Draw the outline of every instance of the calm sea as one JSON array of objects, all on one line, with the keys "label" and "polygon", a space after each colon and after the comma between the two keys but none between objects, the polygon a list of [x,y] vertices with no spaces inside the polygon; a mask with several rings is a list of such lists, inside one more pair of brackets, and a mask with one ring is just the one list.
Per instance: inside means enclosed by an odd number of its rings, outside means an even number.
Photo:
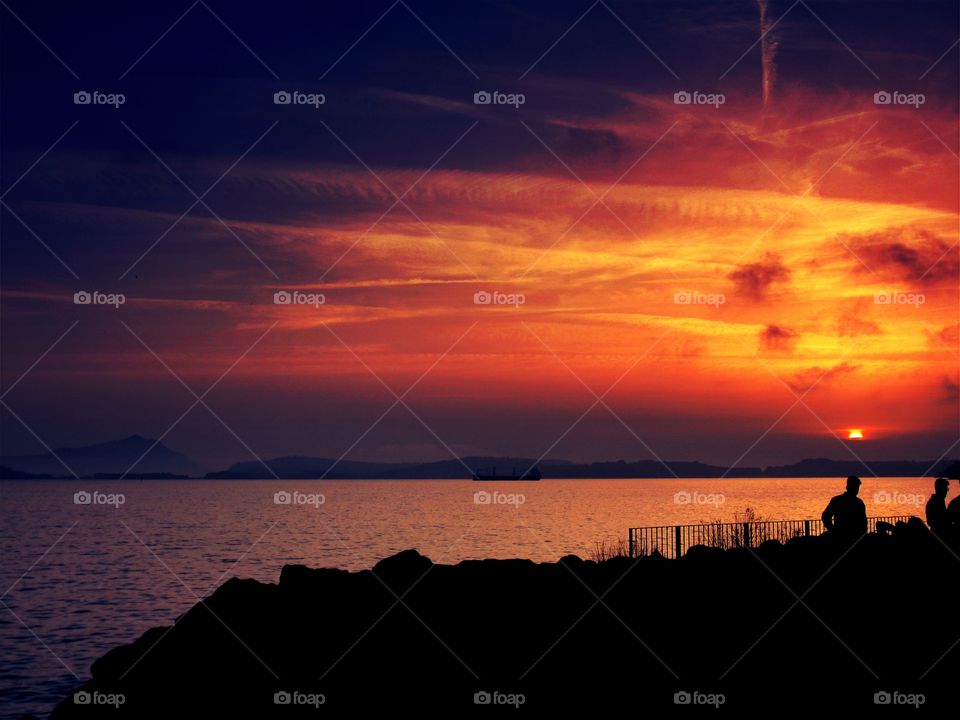
[{"label": "calm sea", "polygon": [[[527,558],[550,562],[570,553],[589,558],[598,542],[615,543],[626,538],[627,527],[736,520],[749,507],[764,520],[817,518],[831,495],[843,491],[843,479],[730,479],[718,480],[548,480],[530,483],[479,483],[467,481],[57,481],[1,483],[0,590],[5,607],[0,604],[0,695],[4,718],[31,712],[43,718],[70,689],[89,677],[90,664],[110,648],[133,641],[149,627],[168,624],[232,575],[275,583],[284,563],[363,569],[402,549],[415,548],[437,562],[452,563],[469,558]],[[932,478],[865,478],[861,494],[870,515],[922,514]]]}]

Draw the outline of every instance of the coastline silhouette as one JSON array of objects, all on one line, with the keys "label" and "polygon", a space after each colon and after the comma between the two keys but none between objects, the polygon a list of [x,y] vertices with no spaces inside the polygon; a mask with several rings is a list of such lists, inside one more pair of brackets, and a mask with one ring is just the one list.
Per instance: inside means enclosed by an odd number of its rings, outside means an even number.
[{"label": "coastline silhouette", "polygon": [[0,455],[0,479],[41,479],[72,478],[61,460],[82,478],[133,476],[156,479],[193,478],[216,479],[263,479],[271,476],[264,466],[281,479],[456,479],[497,475],[496,468],[512,468],[512,473],[553,479],[628,478],[661,478],[666,464],[673,476],[682,478],[763,477],[831,477],[869,472],[877,477],[915,477],[932,473],[936,476],[948,476],[952,467],[960,468],[960,462],[951,460],[923,461],[872,461],[869,468],[859,461],[808,458],[787,465],[760,467],[729,467],[692,460],[601,460],[590,462],[573,462],[557,458],[528,458],[504,456],[466,456],[436,461],[366,461],[304,456],[287,456],[237,462],[222,470],[207,471],[196,460],[156,439],[137,435],[81,447],[55,448],[49,452],[33,455]]},{"label": "coastline silhouette", "polygon": [[[790,703],[793,710],[863,712],[877,705],[912,702],[940,712],[955,710],[955,679],[960,668],[960,653],[950,652],[957,639],[951,632],[920,632],[912,622],[960,593],[960,577],[955,534],[950,547],[917,518],[890,524],[887,532],[868,533],[859,477],[849,477],[845,493],[832,497],[822,515],[829,532],[724,549],[696,544],[674,561],[654,552],[632,559],[619,554],[598,562],[567,555],[554,564],[519,560],[466,560],[454,565],[436,564],[411,548],[358,572],[287,564],[276,585],[232,578],[170,626],[153,628],[129,645],[113,649],[93,664],[93,678],[76,691],[82,697],[122,693],[125,701],[108,715],[117,718],[171,717],[189,706],[193,717],[272,717],[284,712],[313,717],[321,698],[325,713],[416,710],[429,692],[431,705],[463,710],[501,698],[542,711],[614,711],[640,699],[647,712],[665,714],[697,697],[711,698],[730,713]],[[55,708],[54,719],[91,716],[74,694]],[[317,704],[292,708],[300,697]]]}]

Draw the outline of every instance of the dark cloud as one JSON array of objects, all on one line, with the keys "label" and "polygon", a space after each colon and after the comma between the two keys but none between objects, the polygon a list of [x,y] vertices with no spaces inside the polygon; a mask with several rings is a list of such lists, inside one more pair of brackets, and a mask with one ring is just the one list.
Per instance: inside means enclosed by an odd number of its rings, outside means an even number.
[{"label": "dark cloud", "polygon": [[956,381],[944,375],[941,379],[941,401],[945,404],[955,407],[960,400],[960,384]]},{"label": "dark cloud", "polygon": [[890,228],[884,231],[860,235],[841,234],[838,239],[857,256],[850,259],[856,270],[862,273],[872,272],[887,278],[929,284],[945,280],[956,280],[960,266],[955,245],[928,231],[905,228]]},{"label": "dark cloud", "polygon": [[789,277],[789,271],[782,263],[778,255],[768,252],[761,261],[742,265],[736,270],[729,273],[728,278],[733,281],[736,293],[755,301],[759,301],[764,299],[773,283],[786,281]]},{"label": "dark cloud", "polygon": [[818,389],[836,377],[848,375],[857,371],[859,366],[850,364],[845,361],[827,369],[817,366],[806,368],[796,373],[786,381],[789,387],[799,394]]},{"label": "dark cloud", "polygon": [[759,333],[759,337],[761,348],[770,351],[787,351],[792,350],[799,336],[798,332],[786,327],[772,324],[767,326],[764,330]]}]

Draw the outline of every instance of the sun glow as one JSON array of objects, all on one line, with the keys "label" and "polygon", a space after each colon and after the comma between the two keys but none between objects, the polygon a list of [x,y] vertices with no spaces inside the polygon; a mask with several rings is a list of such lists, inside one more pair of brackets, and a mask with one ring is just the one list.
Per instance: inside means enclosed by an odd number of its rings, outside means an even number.
[{"label": "sun glow", "polygon": [[848,439],[855,440],[860,440],[864,439],[863,431],[860,429],[849,429]]}]

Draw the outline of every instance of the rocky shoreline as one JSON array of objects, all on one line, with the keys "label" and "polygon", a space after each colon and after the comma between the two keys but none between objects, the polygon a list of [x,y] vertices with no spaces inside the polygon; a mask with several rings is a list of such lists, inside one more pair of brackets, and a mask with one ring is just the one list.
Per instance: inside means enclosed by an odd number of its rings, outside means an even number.
[{"label": "rocky shoreline", "polygon": [[887,704],[938,711],[955,706],[955,686],[960,668],[960,629],[953,619],[960,588],[960,556],[920,526],[901,525],[892,535],[867,535],[851,547],[820,537],[725,551],[696,546],[680,560],[616,558],[599,563],[568,556],[555,563],[536,564],[527,560],[483,560],[441,566],[409,549],[360,572],[286,565],[276,585],[232,578],[170,626],[150,629],[131,645],[115,648],[93,664],[91,680],[57,706],[52,718],[249,717],[352,716],[363,710],[487,712],[486,704],[533,712],[580,707],[661,715],[692,711],[686,704],[729,713],[846,709],[870,713]]}]

